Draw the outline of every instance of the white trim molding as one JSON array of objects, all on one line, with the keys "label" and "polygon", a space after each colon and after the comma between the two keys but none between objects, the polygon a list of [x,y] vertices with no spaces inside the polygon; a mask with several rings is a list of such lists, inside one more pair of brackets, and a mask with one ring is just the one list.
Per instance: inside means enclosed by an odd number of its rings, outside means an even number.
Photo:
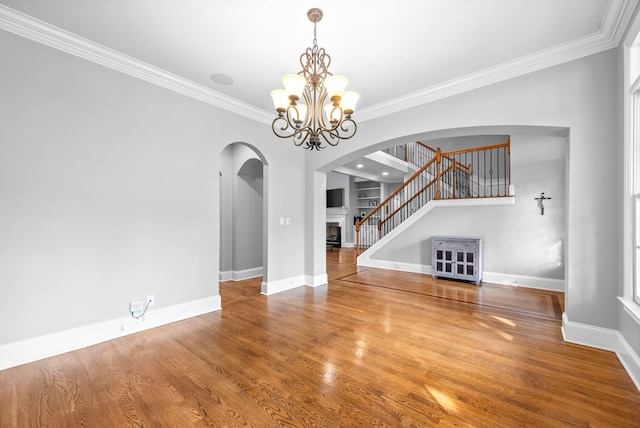
[{"label": "white trim molding", "polygon": [[300,275],[293,277],[287,278],[280,280],[267,282],[263,281],[261,287],[261,294],[266,295],[270,295],[285,291],[299,287],[305,285],[305,279],[306,279],[304,275]]},{"label": "white trim molding", "polygon": [[516,287],[522,287],[563,292],[565,291],[565,280],[514,274],[490,272],[485,271],[483,274],[483,282],[508,285]]},{"label": "white trim molding", "polygon": [[252,278],[259,277],[263,275],[263,267],[254,268],[237,271],[229,271],[219,272],[219,282],[234,281],[240,281]]},{"label": "white trim molding", "polygon": [[619,332],[616,330],[599,327],[570,321],[565,311],[562,316],[562,325],[561,330],[565,341],[576,344],[615,352],[618,348],[619,336]]},{"label": "white trim molding", "polygon": [[430,265],[426,265],[402,262],[365,258],[358,257],[357,266],[376,268],[380,269],[393,270],[413,273],[426,274],[432,274],[432,269]]},{"label": "white trim molding", "polygon": [[219,274],[219,282],[225,282],[233,280],[233,271],[220,271]]},{"label": "white trim molding", "polygon": [[148,311],[143,318],[137,320],[129,316],[121,317],[98,323],[58,332],[3,345],[0,346],[0,370],[6,369],[94,345],[124,336],[215,311],[221,310],[221,302],[220,295],[209,297]]},{"label": "white trim molding", "polygon": [[316,287],[321,286],[328,285],[328,276],[326,273],[324,274],[313,276],[309,275],[305,276],[305,285],[312,287]]},{"label": "white trim molding", "polygon": [[620,334],[618,349],[616,353],[621,363],[638,389],[640,390],[640,357],[632,348],[623,336]]},{"label": "white trim molding", "polygon": [[266,295],[271,295],[303,286],[316,287],[328,285],[328,277],[326,273],[314,276],[308,275],[302,275],[275,281],[262,282],[261,290],[261,294]]}]

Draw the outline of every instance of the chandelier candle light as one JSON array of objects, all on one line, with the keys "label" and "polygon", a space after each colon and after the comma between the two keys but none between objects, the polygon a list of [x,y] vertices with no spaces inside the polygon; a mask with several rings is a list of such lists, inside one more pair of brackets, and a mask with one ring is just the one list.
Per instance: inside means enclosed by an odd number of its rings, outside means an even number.
[{"label": "chandelier candle light", "polygon": [[357,127],[351,117],[360,96],[355,92],[345,91],[348,81],[346,77],[333,75],[328,70],[332,58],[322,48],[318,48],[316,37],[316,25],[323,17],[322,10],[313,7],[306,14],[314,26],[313,48],[307,48],[300,58],[302,69],[298,74],[285,75],[282,80],[285,89],[272,90],[271,95],[278,115],[272,123],[273,132],[280,138],[292,138],[295,145],[311,150],[319,150],[327,147],[324,143],[335,146],[343,139],[349,139],[355,135]]}]

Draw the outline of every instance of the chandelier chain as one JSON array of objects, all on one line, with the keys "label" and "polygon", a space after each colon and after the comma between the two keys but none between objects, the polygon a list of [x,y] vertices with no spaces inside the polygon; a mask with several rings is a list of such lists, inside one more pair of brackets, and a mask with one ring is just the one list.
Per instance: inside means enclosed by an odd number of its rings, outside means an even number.
[{"label": "chandelier chain", "polygon": [[313,47],[312,52],[315,53],[319,52],[318,51],[318,48],[316,32],[316,22],[314,22],[314,30]]}]

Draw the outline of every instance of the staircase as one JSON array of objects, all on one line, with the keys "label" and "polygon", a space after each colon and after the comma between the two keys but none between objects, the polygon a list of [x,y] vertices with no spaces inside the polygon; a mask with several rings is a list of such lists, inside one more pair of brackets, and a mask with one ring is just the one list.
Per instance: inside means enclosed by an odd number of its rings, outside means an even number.
[{"label": "staircase", "polygon": [[418,169],[409,179],[366,216],[356,223],[356,246],[358,254],[369,248],[432,200],[508,197],[510,193],[510,138],[503,143],[469,149],[443,152],[439,149],[433,149],[420,142],[413,143],[388,149],[387,152],[414,165]]}]

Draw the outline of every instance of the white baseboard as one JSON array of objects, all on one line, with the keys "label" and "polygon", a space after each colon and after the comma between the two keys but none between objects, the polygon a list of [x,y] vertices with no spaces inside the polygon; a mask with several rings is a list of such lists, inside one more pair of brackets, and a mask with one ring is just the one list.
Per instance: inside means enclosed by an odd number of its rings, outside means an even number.
[{"label": "white baseboard", "polygon": [[153,310],[149,310],[143,319],[136,320],[130,316],[121,317],[99,323],[58,332],[3,345],[0,346],[0,370],[20,365],[83,348],[131,334],[221,309],[221,302],[220,295],[192,301]]},{"label": "white baseboard", "polygon": [[[565,281],[561,280],[546,278],[518,275],[491,272],[484,271],[483,274],[483,281],[492,283],[526,287],[530,288],[550,290],[564,292]],[[432,267],[429,265],[425,265],[383,260],[374,259],[362,257],[358,257],[357,265],[360,266],[425,274],[432,274]]]},{"label": "white baseboard", "polygon": [[247,279],[258,277],[263,275],[263,267],[254,268],[237,271],[227,271],[219,273],[219,282],[234,281],[241,281]]},{"label": "white baseboard", "polygon": [[565,292],[565,281],[557,279],[520,275],[503,273],[489,272],[485,271],[483,274],[483,280],[490,283],[501,284],[531,288],[548,290],[561,292]]},{"label": "white baseboard", "polygon": [[399,271],[427,274],[431,274],[432,270],[430,265],[425,265],[391,261],[358,257],[357,261],[357,265],[360,266]]},{"label": "white baseboard", "polygon": [[323,286],[328,284],[328,277],[326,273],[325,274],[319,275],[314,276],[308,275],[305,276],[305,285],[312,287],[314,287]]},{"label": "white baseboard", "polygon": [[620,334],[619,345],[616,353],[623,366],[631,378],[639,391],[640,389],[640,356],[633,350],[624,337]]},{"label": "white baseboard", "polygon": [[305,285],[305,275],[299,275],[301,276],[292,277],[281,280],[266,282],[262,282],[261,290],[261,294],[267,295],[271,295],[277,293],[285,291]]},{"label": "white baseboard", "polygon": [[262,282],[261,294],[270,295],[285,291],[302,286],[316,287],[326,285],[328,284],[328,277],[326,273],[325,274],[314,276],[306,275],[287,278],[282,280],[266,282]]},{"label": "white baseboard", "polygon": [[568,316],[565,311],[562,316],[562,326],[561,328],[564,340],[568,342],[610,351],[616,352],[618,348],[619,338],[619,331],[580,323],[569,321]]}]

